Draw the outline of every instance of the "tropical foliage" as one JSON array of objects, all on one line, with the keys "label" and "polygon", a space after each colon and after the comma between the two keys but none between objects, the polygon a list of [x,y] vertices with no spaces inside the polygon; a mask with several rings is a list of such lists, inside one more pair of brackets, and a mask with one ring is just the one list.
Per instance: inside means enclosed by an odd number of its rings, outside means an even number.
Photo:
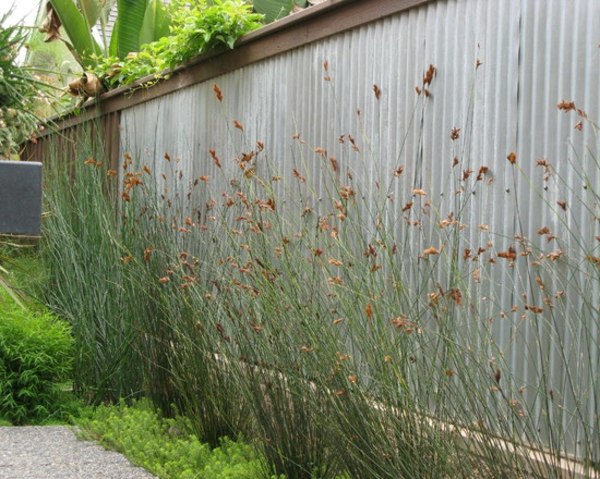
[{"label": "tropical foliage", "polygon": [[254,0],[253,3],[254,9],[258,12],[265,15],[265,21],[268,23],[288,15],[296,9],[301,9],[308,6],[309,4],[308,0]]},{"label": "tropical foliage", "polygon": [[[233,48],[235,41],[242,35],[261,26],[265,22],[270,22],[308,6],[308,0],[255,0],[251,2],[244,0],[198,0],[191,2],[176,0],[165,6],[163,0],[126,1],[74,0],[49,0],[47,18],[40,29],[47,34],[47,41],[62,39],[86,72],[83,77],[69,86],[73,95],[93,96],[108,88],[129,84],[138,79],[151,75],[158,79],[162,73],[212,48],[223,46]],[[117,18],[110,36],[107,27],[108,13],[117,4]],[[98,41],[92,32],[93,25],[99,25],[102,41]],[[61,35],[61,25],[67,37]]]},{"label": "tropical foliage", "polygon": [[[76,3],[72,0],[49,0],[47,7],[47,17],[40,30],[47,34],[46,41],[63,40],[77,60],[86,69],[94,64],[93,56],[114,56],[124,59],[131,51],[138,51],[141,44],[156,40],[168,34],[169,18],[162,1],[158,0],[129,1],[125,0],[112,1],[82,0]],[[107,28],[109,13],[116,3],[117,7],[117,19],[109,39]],[[102,40],[100,43],[93,34],[92,28],[99,24]],[[66,38],[61,34],[61,26],[64,30]]]},{"label": "tropical foliage", "polygon": [[28,69],[18,65],[17,58],[26,38],[23,28],[18,26],[5,26],[7,16],[0,18],[0,158],[18,157],[19,145],[28,140],[37,127],[38,119],[34,113],[36,102],[43,94],[40,90],[40,85]]},{"label": "tropical foliage", "polygon": [[123,61],[116,57],[93,57],[97,63],[93,71],[99,77],[110,87],[129,84],[138,79],[151,75],[158,79],[165,72],[188,60],[213,48],[224,47],[233,48],[236,40],[242,35],[262,26],[262,16],[251,12],[251,6],[239,0],[215,0],[211,6],[204,2],[198,2],[191,6],[188,2],[175,1],[171,7],[171,34],[153,42],[142,45],[139,53],[130,53]]}]

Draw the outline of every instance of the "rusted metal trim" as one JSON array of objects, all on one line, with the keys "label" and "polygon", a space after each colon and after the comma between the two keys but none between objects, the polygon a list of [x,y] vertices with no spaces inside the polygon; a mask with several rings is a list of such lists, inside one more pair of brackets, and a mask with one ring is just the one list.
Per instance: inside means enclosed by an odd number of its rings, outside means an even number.
[{"label": "rusted metal trim", "polygon": [[146,77],[129,86],[112,90],[84,107],[84,111],[79,115],[55,120],[56,128],[62,130],[107,114],[119,111],[213,78],[265,59],[389,16],[429,3],[434,0],[329,0],[323,3],[291,15],[248,34],[238,40],[235,49],[214,51],[199,57],[177,68],[170,74],[168,79],[159,81],[149,89],[141,85],[154,81],[154,77]]}]

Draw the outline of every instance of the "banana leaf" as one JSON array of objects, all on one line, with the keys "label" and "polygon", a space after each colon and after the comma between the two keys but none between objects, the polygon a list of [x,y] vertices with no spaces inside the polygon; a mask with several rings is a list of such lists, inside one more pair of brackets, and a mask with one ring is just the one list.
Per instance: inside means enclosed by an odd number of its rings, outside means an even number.
[{"label": "banana leaf", "polygon": [[90,55],[94,54],[98,55],[102,55],[102,49],[92,35],[90,25],[85,17],[78,9],[73,0],[49,0],[50,4],[58,16],[67,34],[70,41],[67,45],[79,63],[85,68],[91,64]]},{"label": "banana leaf", "polygon": [[114,27],[110,45],[110,54],[117,56],[122,59],[126,57],[128,53],[139,51],[140,41],[140,33],[144,21],[148,0],[118,0],[118,16]]},{"label": "banana leaf", "polygon": [[166,9],[162,0],[150,0],[146,9],[143,23],[139,35],[139,44],[142,45],[157,40],[162,37],[169,35],[169,29],[170,19]]},{"label": "banana leaf", "polygon": [[98,0],[78,0],[79,5],[79,9],[86,19],[89,26],[95,25],[99,18],[102,11],[102,6]]},{"label": "banana leaf", "polygon": [[283,17],[287,16],[295,5],[295,0],[254,0],[254,10],[259,13],[264,14],[266,23],[269,23]]}]

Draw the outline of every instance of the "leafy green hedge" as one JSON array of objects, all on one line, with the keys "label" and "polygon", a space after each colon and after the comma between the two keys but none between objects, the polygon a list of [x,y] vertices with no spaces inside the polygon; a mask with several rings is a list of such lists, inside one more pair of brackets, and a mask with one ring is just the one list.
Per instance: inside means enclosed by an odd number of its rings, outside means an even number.
[{"label": "leafy green hedge", "polygon": [[0,291],[0,418],[7,420],[14,424],[36,423],[66,419],[70,411],[70,395],[67,389],[72,367],[73,342],[68,325],[48,313],[34,313],[20,307],[10,299],[4,291]]}]

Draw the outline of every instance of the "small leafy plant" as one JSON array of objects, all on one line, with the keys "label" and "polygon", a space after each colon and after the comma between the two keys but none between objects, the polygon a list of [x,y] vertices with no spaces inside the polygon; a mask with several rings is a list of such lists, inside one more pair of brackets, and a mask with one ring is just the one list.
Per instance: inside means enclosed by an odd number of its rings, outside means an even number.
[{"label": "small leafy plant", "polygon": [[147,469],[162,479],[235,479],[254,479],[261,476],[261,459],[250,445],[224,438],[219,447],[212,449],[193,435],[190,421],[182,417],[164,418],[145,400],[139,400],[129,407],[122,400],[118,405],[104,406],[89,410],[76,422],[83,430],[83,437],[99,440],[102,445],[120,451],[126,455],[135,463]]},{"label": "small leafy plant", "polygon": [[14,424],[39,423],[55,420],[66,420],[71,410],[72,403],[68,389],[68,382],[71,375],[73,342],[68,325],[48,313],[33,313],[16,304],[4,291],[0,291],[0,417]]},{"label": "small leafy plant", "polygon": [[216,0],[210,3],[205,1],[190,3],[174,1],[171,6],[171,34],[153,42],[142,45],[139,52],[132,52],[124,60],[111,56],[103,58],[98,56],[94,57],[96,64],[93,73],[104,80],[108,87],[112,88],[122,85],[127,85],[138,79],[152,75],[157,79],[161,78],[166,70],[170,70],[194,57],[214,48],[225,46],[232,49],[238,38],[262,25],[263,16],[252,12],[252,7],[241,0]]}]

